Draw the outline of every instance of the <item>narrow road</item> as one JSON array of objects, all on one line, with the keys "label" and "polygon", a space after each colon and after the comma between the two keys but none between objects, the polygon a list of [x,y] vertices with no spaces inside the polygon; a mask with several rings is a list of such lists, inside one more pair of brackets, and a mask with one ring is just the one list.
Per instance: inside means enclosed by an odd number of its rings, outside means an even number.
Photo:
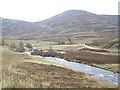
[{"label": "narrow road", "polygon": [[78,44],[84,48],[93,49],[101,50],[101,48],[97,48],[89,46],[85,44]]}]

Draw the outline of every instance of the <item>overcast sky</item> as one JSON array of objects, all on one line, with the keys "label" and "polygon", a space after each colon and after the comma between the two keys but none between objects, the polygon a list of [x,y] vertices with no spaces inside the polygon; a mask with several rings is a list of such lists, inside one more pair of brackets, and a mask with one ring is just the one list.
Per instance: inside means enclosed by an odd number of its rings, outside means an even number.
[{"label": "overcast sky", "polygon": [[118,13],[118,1],[120,0],[0,0],[0,17],[12,19],[16,19],[28,21],[34,22],[35,21],[40,21],[48,18],[63,12],[67,10],[74,9],[79,10],[83,10],[91,12],[97,14],[104,14],[117,15]]}]

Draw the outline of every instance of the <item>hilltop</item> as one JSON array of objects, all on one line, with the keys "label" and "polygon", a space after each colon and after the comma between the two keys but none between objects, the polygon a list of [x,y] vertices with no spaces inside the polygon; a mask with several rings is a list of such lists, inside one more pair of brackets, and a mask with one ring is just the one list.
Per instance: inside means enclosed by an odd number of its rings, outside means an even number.
[{"label": "hilltop", "polygon": [[117,19],[117,15],[99,15],[89,12],[81,10],[69,10],[67,11],[66,11],[50,18],[42,21],[36,22],[28,22],[20,20],[18,20],[6,19],[2,18],[2,32],[3,36],[8,37],[6,38],[21,39],[38,39],[47,40],[51,40],[55,41],[59,39],[63,40],[67,38],[73,38],[90,37],[116,37],[118,32]]}]

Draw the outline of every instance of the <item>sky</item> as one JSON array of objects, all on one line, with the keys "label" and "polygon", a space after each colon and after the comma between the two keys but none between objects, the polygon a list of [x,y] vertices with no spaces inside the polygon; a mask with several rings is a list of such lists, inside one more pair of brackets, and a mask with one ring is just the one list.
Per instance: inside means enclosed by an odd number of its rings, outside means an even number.
[{"label": "sky", "polygon": [[77,10],[83,10],[91,12],[97,14],[102,14],[117,15],[118,13],[118,4],[119,0],[0,0],[0,17],[11,19],[17,19],[32,22],[39,21],[50,18],[51,17],[58,14],[68,10],[74,9]]}]

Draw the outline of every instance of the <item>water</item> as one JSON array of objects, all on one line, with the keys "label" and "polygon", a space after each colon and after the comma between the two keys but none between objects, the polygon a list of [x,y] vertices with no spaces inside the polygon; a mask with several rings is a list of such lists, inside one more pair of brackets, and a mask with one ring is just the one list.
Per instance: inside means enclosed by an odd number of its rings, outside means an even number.
[{"label": "water", "polygon": [[52,62],[55,62],[66,66],[70,68],[75,71],[85,72],[84,73],[90,74],[94,77],[98,79],[107,81],[108,82],[116,84],[120,84],[119,78],[118,75],[120,75],[120,72],[119,74],[117,73],[113,73],[113,72],[102,69],[95,67],[84,64],[74,62],[70,62],[66,60],[60,58],[52,57],[45,57],[46,59]]},{"label": "water", "polygon": [[[63,65],[66,66],[71,69],[75,71],[78,71],[86,73],[91,75],[96,78],[100,80],[104,80],[108,82],[116,84],[120,84],[119,78],[120,79],[119,77],[120,77],[119,74],[120,76],[120,73],[114,73],[110,71],[109,71],[99,68],[92,66],[87,65],[85,64],[73,62],[68,61],[60,58],[52,57],[45,57],[46,59],[52,62],[55,62]],[[31,52],[25,52],[26,54],[31,55]]]}]

